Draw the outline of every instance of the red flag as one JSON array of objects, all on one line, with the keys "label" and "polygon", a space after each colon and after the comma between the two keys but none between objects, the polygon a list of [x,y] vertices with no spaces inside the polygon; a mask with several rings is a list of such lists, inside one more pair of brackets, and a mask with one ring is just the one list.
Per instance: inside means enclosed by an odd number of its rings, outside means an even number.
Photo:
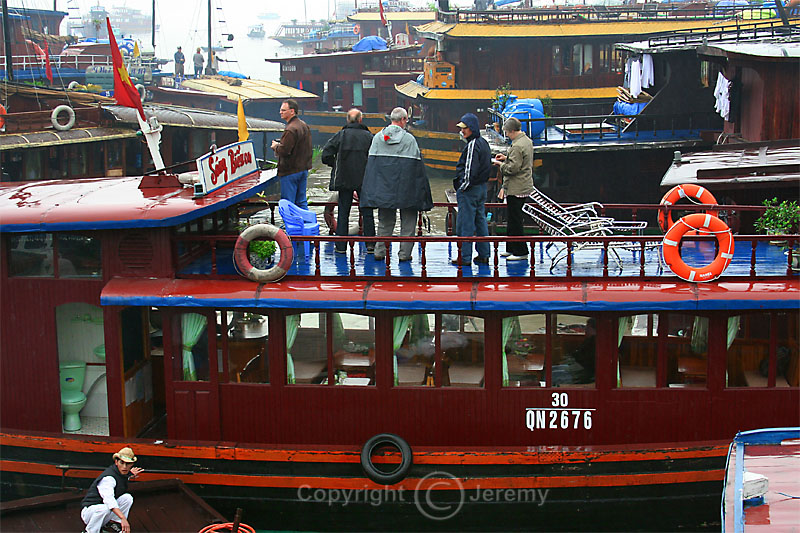
[{"label": "red flag", "polygon": [[384,10],[383,5],[381,0],[379,0],[379,10],[381,22],[385,27],[387,25],[387,21],[384,14]]},{"label": "red flag", "polygon": [[45,47],[44,51],[45,51],[46,72],[46,76],[50,84],[54,83],[53,82],[53,76],[50,59],[49,51],[49,47],[47,41],[45,41]]},{"label": "red flag", "polygon": [[112,30],[109,17],[107,20],[107,25],[113,64],[114,74],[114,96],[118,104],[127,107],[137,108],[142,120],[146,120],[143,109],[139,93],[133,84],[124,65],[117,43]]}]

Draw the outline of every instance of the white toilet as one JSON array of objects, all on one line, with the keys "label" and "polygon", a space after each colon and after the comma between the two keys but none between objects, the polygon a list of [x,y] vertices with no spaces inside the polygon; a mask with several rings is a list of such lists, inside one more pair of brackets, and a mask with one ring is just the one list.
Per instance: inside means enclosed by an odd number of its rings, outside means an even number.
[{"label": "white toilet", "polygon": [[80,420],[79,413],[85,405],[87,401],[86,395],[82,391],[86,374],[86,362],[80,361],[64,361],[59,363],[60,377],[61,403],[64,414],[64,431],[77,431],[81,429],[82,425]]}]

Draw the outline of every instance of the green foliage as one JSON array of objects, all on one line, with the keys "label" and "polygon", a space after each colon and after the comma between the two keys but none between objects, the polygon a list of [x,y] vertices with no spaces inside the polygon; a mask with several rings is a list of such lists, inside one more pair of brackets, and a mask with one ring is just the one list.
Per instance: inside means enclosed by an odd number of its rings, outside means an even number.
[{"label": "green foliage", "polygon": [[755,225],[756,230],[763,233],[782,234],[789,234],[795,232],[800,221],[800,208],[796,201],[783,200],[779,205],[777,198],[776,198],[763,200],[763,204],[766,208],[765,212],[756,220]]},{"label": "green foliage", "polygon": [[254,240],[249,243],[248,251],[255,254],[262,259],[272,257],[277,249],[275,242],[270,240]]},{"label": "green foliage", "polygon": [[507,103],[511,96],[511,83],[507,83],[495,89],[495,96],[492,104],[492,108],[498,113],[502,113]]}]

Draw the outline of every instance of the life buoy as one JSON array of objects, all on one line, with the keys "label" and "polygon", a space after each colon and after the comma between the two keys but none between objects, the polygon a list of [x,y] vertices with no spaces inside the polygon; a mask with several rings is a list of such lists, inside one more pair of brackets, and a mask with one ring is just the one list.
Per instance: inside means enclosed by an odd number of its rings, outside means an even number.
[{"label": "life buoy", "polygon": [[[69,105],[58,105],[51,113],[51,122],[54,128],[59,131],[65,131],[70,129],[75,125],[76,117],[75,111]],[[59,116],[63,112],[67,112],[68,121],[64,124],[59,123]]]},{"label": "life buoy", "polygon": [[[733,235],[730,229],[722,220],[710,214],[694,213],[681,218],[668,230],[662,242],[662,250],[664,261],[675,274],[682,279],[692,282],[707,282],[718,278],[731,262],[734,252],[734,242]],[[713,234],[718,240],[718,253],[714,260],[708,265],[704,267],[689,267],[680,256],[680,241],[688,231],[699,231]]]},{"label": "life buoy", "polygon": [[338,202],[338,192],[333,192],[327,201],[330,204],[325,206],[323,214],[325,223],[326,223],[329,229],[329,235],[336,235],[337,224],[337,220],[334,214],[335,205],[330,205],[331,202]]},{"label": "life buoy", "polygon": [[143,84],[136,84],[135,87],[137,91],[139,94],[141,101],[144,102],[146,95],[146,90]]},{"label": "life buoy", "polygon": [[353,33],[357,35],[360,34],[360,25],[356,24],[353,28]]},{"label": "life buoy", "polygon": [[[234,248],[234,263],[241,274],[248,279],[258,282],[271,282],[280,280],[285,276],[293,261],[293,250],[291,241],[287,234],[281,229],[269,224],[257,224],[247,228],[239,235]],[[248,249],[250,240],[261,238],[272,240],[277,244],[280,250],[280,261],[269,269],[259,269],[254,267],[249,260]]]},{"label": "life buoy", "polygon": [[67,87],[68,90],[75,90],[80,84],[76,81],[74,80],[70,82]]},{"label": "life buoy", "polygon": [[0,128],[4,128],[5,124],[5,118],[4,118],[7,113],[6,109],[1,103],[0,106]]},{"label": "life buoy", "polygon": [[[367,477],[376,483],[384,485],[392,485],[401,481],[405,478],[413,463],[413,454],[411,448],[406,441],[396,435],[388,433],[376,435],[369,439],[364,445],[361,452],[360,459],[362,468]],[[372,455],[375,449],[382,446],[390,446],[395,448],[401,453],[401,461],[399,465],[391,471],[385,472],[376,468],[372,460]]]},{"label": "life buoy", "polygon": [[[671,206],[684,197],[694,203],[716,205],[717,201],[711,192],[699,185],[693,184],[683,184],[674,187],[664,195],[660,203],[662,206]],[[667,232],[674,224],[671,211],[667,210],[660,210],[658,216],[658,223],[663,232]],[[716,217],[718,212],[714,210],[707,210],[705,213]]]}]

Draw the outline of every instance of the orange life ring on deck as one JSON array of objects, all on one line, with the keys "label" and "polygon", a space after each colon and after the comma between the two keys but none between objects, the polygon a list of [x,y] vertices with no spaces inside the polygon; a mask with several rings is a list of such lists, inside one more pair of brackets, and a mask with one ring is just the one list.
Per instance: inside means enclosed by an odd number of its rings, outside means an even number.
[{"label": "orange life ring on deck", "polygon": [[[683,184],[674,187],[664,195],[664,196],[659,204],[669,206],[674,204],[682,198],[687,198],[696,203],[716,205],[717,201],[712,193],[703,187],[695,184]],[[661,210],[658,215],[658,222],[661,229],[666,233],[674,224],[671,211],[666,211]],[[717,211],[708,210],[704,213],[717,217]]]},{"label": "orange life ring on deck", "polygon": [[[277,281],[283,278],[291,266],[293,259],[293,249],[291,241],[287,234],[281,229],[269,224],[257,224],[247,228],[239,235],[234,248],[234,262],[236,267],[243,276],[253,281],[260,282],[270,282]],[[278,246],[280,250],[280,259],[278,263],[269,269],[259,269],[254,267],[249,260],[248,249],[250,241],[256,238],[262,238],[273,240]]]},{"label": "orange life ring on deck", "polygon": [[[675,274],[682,279],[692,282],[707,282],[718,278],[731,262],[734,252],[734,242],[731,230],[722,220],[708,213],[693,213],[679,219],[667,232],[662,242],[662,250],[664,261]],[[707,266],[697,268],[688,266],[680,256],[680,241],[689,230],[714,234],[717,239],[719,247],[718,254],[712,263]]]},{"label": "orange life ring on deck", "polygon": [[5,125],[5,119],[4,117],[7,113],[6,109],[1,103],[0,106],[0,128],[3,128]]},{"label": "orange life ring on deck", "polygon": [[357,35],[360,34],[360,25],[356,24],[353,28],[353,33]]}]

